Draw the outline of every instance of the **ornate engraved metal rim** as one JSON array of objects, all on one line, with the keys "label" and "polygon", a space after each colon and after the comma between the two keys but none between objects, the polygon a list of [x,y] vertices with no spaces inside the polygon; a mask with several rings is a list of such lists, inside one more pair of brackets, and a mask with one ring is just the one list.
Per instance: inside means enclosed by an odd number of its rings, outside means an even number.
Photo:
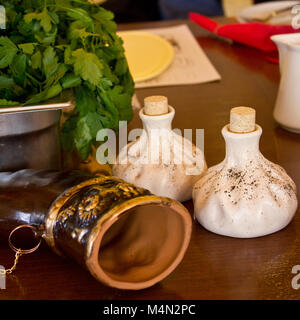
[{"label": "ornate engraved metal rim", "polygon": [[112,176],[100,176],[85,181],[77,185],[72,187],[67,190],[54,201],[50,208],[46,218],[45,227],[45,232],[43,236],[44,239],[47,243],[56,253],[61,255],[61,252],[57,249],[55,245],[55,241],[53,231],[55,223],[57,219],[58,214],[61,208],[66,202],[71,197],[84,187],[103,182],[106,180],[111,180],[120,181],[120,179]]},{"label": "ornate engraved metal rim", "polygon": [[[153,195],[146,195],[131,199],[113,208],[102,217],[99,220],[92,230],[88,239],[85,256],[86,265],[91,274],[98,280],[110,286],[120,289],[138,290],[150,287],[163,279],[171,273],[178,265],[182,260],[190,242],[192,227],[192,221],[188,210],[180,203],[172,199]],[[183,217],[185,225],[184,231],[185,229],[184,239],[176,260],[168,267],[163,272],[149,280],[134,283],[115,280],[108,276],[99,265],[98,259],[101,241],[104,234],[119,216],[138,206],[150,205],[150,204],[167,207]]]}]

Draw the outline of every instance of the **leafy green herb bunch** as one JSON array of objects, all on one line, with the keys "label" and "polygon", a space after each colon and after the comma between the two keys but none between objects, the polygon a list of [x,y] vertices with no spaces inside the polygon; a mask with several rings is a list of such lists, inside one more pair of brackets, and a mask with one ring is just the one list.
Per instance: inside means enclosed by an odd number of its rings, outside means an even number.
[{"label": "leafy green herb bunch", "polygon": [[4,0],[3,6],[6,12],[6,29],[0,31],[0,106],[12,106],[37,104],[59,95],[64,91],[72,89],[76,99],[76,107],[68,116],[62,130],[62,147],[71,152],[76,149],[82,159],[86,159],[92,151],[92,144],[96,145],[96,136],[98,131],[103,128],[118,129],[119,120],[131,120],[132,116],[131,98],[134,92],[134,85],[124,53],[123,44],[121,38],[117,36],[113,13],[104,9],[100,6],[84,0]]}]

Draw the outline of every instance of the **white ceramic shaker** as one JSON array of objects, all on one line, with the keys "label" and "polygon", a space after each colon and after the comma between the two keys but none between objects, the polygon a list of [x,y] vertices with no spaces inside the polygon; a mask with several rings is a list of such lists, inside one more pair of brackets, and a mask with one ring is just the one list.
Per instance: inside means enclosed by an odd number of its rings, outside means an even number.
[{"label": "white ceramic shaker", "polygon": [[208,169],[204,176],[194,185],[193,194],[195,217],[202,226],[208,230],[221,235],[242,238],[258,237],[273,233],[285,227],[292,219],[297,208],[296,188],[295,184],[282,167],[267,160],[261,153],[259,149],[259,142],[263,129],[255,123],[255,110],[247,107],[238,107],[231,110],[230,123],[221,130],[226,143],[226,157],[221,163]]},{"label": "white ceramic shaker", "polygon": [[185,201],[192,198],[192,190],[193,186],[207,168],[206,165],[203,152],[189,141],[172,130],[172,123],[175,113],[174,108],[168,105],[168,99],[163,96],[150,96],[145,99],[144,106],[140,111],[139,115],[143,123],[143,130],[141,136],[135,141],[130,143],[122,149],[117,159],[117,164],[113,166],[113,175],[117,176],[138,186],[148,189],[154,194],[174,199],[178,201]]}]

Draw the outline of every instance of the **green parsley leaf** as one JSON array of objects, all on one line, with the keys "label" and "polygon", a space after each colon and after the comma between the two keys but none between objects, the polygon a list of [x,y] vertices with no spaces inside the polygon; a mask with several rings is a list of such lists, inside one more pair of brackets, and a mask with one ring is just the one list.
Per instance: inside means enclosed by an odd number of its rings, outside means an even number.
[{"label": "green parsley leaf", "polygon": [[33,69],[40,69],[42,65],[42,55],[40,51],[38,51],[34,54],[33,54],[31,58],[32,66]]},{"label": "green parsley leaf", "polygon": [[13,87],[15,84],[14,80],[13,79],[8,77],[9,76],[1,75],[0,78],[0,89],[7,88],[5,89]]},{"label": "green parsley leaf", "polygon": [[96,86],[98,85],[101,79],[103,66],[101,62],[95,54],[93,53],[88,52],[83,49],[76,49],[78,50],[72,52],[72,56],[74,57],[74,68],[75,74],[81,76],[82,79],[88,81],[92,84]]},{"label": "green parsley leaf", "polygon": [[62,79],[68,70],[67,66],[65,64],[61,63],[62,64],[59,64],[57,69],[56,72],[49,77],[47,79],[45,87],[48,88],[52,86],[58,82],[58,81]]},{"label": "green parsley leaf", "polygon": [[62,88],[60,84],[59,83],[55,85],[35,95],[28,100],[26,101],[24,105],[28,105],[40,103],[41,102],[52,98],[57,96],[58,95],[62,92]]},{"label": "green parsley leaf", "polygon": [[38,20],[40,23],[45,32],[48,33],[51,31],[52,27],[52,23],[56,23],[55,22],[51,16],[49,14],[47,9],[45,7],[42,12],[38,13],[34,12],[26,14],[24,17],[24,21],[28,24],[32,22],[34,20]]},{"label": "green parsley leaf", "polygon": [[78,8],[72,8],[67,10],[67,15],[72,18],[76,20],[79,20],[86,24],[88,26],[92,24],[93,22],[93,21],[90,17],[88,13],[84,9]]},{"label": "green parsley leaf", "polygon": [[20,104],[20,103],[16,101],[9,101],[5,99],[0,99],[0,107],[15,106],[21,105]]},{"label": "green parsley leaf", "polygon": [[81,83],[82,81],[80,77],[72,73],[73,74],[68,74],[63,78],[61,82],[64,89],[72,88],[74,87],[78,87]]},{"label": "green parsley leaf", "polygon": [[14,58],[14,57],[18,51],[18,49],[14,43],[7,37],[0,37],[0,68],[5,68],[11,63]]},{"label": "green parsley leaf", "polygon": [[23,52],[23,53],[27,54],[32,55],[34,51],[36,43],[23,43],[25,44],[20,44],[18,45],[19,47]]},{"label": "green parsley leaf", "polygon": [[26,69],[27,59],[25,54],[21,54],[23,55],[16,55],[13,60],[11,64],[11,69],[12,73],[15,83],[22,87],[23,86],[24,88],[25,84],[26,74]]},{"label": "green parsley leaf", "polygon": [[43,61],[44,71],[46,75],[46,78],[48,78],[56,72],[58,67],[58,58],[56,55],[56,53],[53,47],[48,47],[45,51],[43,55]]}]

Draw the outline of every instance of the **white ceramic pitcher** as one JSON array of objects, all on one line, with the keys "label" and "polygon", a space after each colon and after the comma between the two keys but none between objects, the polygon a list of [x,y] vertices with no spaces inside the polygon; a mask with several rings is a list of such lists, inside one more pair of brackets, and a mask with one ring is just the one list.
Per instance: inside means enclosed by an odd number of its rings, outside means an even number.
[{"label": "white ceramic pitcher", "polygon": [[280,67],[281,79],[276,103],[274,111],[274,118],[282,127],[291,132],[300,133],[300,33],[295,33],[291,34],[277,35],[270,37],[276,44],[279,51]]}]

